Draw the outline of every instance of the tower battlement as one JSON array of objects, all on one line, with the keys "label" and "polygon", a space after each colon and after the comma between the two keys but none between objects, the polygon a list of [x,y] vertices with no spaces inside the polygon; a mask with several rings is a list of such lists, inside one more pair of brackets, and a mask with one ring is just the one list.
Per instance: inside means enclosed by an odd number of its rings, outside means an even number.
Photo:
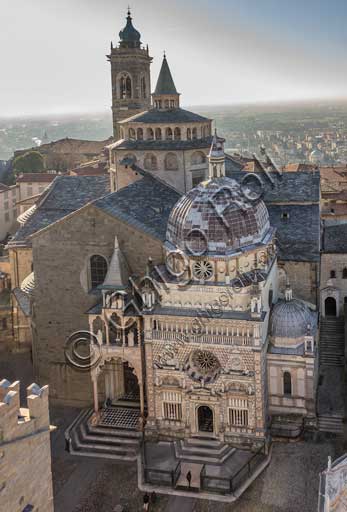
[{"label": "tower battlement", "polygon": [[27,436],[43,430],[49,430],[49,415],[48,398],[49,394],[47,386],[40,387],[34,383],[27,387],[26,400],[27,407],[22,408],[20,405],[20,382],[16,381],[12,383],[5,379],[0,381],[0,444],[13,441],[18,438]]}]

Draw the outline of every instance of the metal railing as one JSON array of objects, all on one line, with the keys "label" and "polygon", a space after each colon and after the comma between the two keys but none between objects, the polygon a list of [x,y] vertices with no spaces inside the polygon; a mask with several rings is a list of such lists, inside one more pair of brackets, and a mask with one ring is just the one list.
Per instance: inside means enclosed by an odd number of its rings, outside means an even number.
[{"label": "metal railing", "polygon": [[207,474],[205,464],[203,467],[200,474],[200,485],[202,490],[213,492],[220,494],[231,494],[246,480],[251,476],[254,471],[264,459],[259,456],[265,454],[265,444],[263,444],[259,450],[234,474],[230,477],[221,477]]}]

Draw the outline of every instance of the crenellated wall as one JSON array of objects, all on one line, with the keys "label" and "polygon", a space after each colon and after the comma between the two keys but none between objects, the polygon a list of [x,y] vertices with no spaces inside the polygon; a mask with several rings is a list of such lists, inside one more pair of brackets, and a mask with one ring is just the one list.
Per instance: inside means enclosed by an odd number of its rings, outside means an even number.
[{"label": "crenellated wall", "polygon": [[40,387],[34,383],[27,388],[26,408],[20,407],[20,385],[19,381],[11,383],[5,379],[0,382],[0,509],[4,511],[21,512],[28,505],[32,505],[35,510],[41,510],[45,512],[54,512],[52,482],[50,440],[50,429],[48,399],[49,393],[48,386]]}]

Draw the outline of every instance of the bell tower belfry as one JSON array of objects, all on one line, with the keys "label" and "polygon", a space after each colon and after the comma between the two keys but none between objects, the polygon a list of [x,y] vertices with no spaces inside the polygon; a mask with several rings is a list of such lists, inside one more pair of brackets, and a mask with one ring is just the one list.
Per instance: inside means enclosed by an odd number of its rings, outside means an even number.
[{"label": "bell tower belfry", "polygon": [[145,49],[141,42],[141,35],[133,26],[130,10],[128,10],[127,21],[125,28],[119,32],[120,39],[118,45],[114,47],[111,41],[111,51],[107,58],[111,65],[112,100],[113,132],[115,139],[118,140],[121,136],[118,122],[150,108],[151,100],[150,65],[153,59],[149,55],[148,45]]}]

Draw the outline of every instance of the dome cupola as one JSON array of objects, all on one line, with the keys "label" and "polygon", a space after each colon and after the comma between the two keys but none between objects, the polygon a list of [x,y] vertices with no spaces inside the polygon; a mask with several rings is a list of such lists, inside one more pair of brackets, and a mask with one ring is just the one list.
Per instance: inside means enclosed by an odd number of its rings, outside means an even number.
[{"label": "dome cupola", "polygon": [[141,34],[133,27],[132,20],[130,10],[128,10],[127,21],[125,28],[119,32],[120,42],[120,48],[140,48],[141,44]]},{"label": "dome cupola", "polygon": [[[292,291],[288,283],[287,285],[284,300],[280,300],[274,305],[270,320],[270,334],[273,340],[274,345],[281,345],[281,340],[296,340],[301,342],[306,335],[315,331],[316,323],[316,314],[302,301],[297,299],[293,299],[292,295]],[[292,345],[293,343],[285,343],[285,345]]]},{"label": "dome cupola", "polygon": [[221,177],[203,182],[183,196],[175,205],[168,220],[166,239],[168,244],[194,256],[208,255],[215,256],[231,254],[243,247],[259,243],[264,239],[270,228],[268,211],[263,201],[259,200],[252,202],[244,195],[240,186],[235,180],[225,177]]}]

